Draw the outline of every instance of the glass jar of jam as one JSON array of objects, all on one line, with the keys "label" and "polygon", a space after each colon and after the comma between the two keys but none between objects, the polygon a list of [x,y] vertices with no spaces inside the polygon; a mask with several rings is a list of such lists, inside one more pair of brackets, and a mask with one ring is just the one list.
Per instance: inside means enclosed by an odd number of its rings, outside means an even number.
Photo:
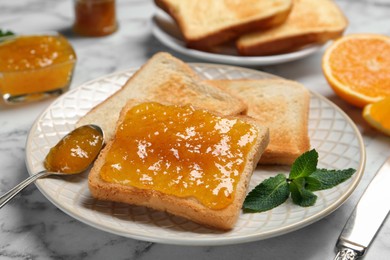
[{"label": "glass jar of jam", "polygon": [[96,37],[103,36],[111,34],[116,31],[118,27],[116,17],[116,9],[115,0],[74,0],[75,6],[75,21],[73,29],[77,34],[85,36],[91,36]]}]

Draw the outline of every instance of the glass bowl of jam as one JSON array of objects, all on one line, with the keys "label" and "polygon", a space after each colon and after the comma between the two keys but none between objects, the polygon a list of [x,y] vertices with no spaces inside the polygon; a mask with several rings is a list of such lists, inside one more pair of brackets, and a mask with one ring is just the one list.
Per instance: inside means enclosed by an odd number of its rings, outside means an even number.
[{"label": "glass bowl of jam", "polygon": [[58,33],[54,32],[50,33],[25,35],[13,35],[0,38],[0,92],[3,99],[6,103],[16,103],[20,102],[38,100],[46,97],[59,95],[67,91],[71,82],[73,73],[77,58],[74,49],[64,36]]}]

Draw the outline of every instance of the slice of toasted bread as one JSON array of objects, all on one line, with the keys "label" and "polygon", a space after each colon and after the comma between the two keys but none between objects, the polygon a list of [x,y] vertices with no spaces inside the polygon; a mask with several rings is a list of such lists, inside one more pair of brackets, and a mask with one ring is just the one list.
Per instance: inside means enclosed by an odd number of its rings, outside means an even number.
[{"label": "slice of toasted bread", "polygon": [[240,55],[254,56],[257,55],[268,55],[284,53],[294,51],[310,44],[321,44],[331,39],[334,39],[342,35],[348,24],[347,19],[333,0],[294,0],[293,8],[289,16],[285,22],[279,26],[266,30],[254,32],[242,36],[235,42]]},{"label": "slice of toasted bread", "polygon": [[207,49],[211,47],[233,39],[244,33],[259,29],[269,28],[280,24],[285,21],[292,7],[292,0],[248,0],[242,1],[220,0],[207,1],[191,0],[155,0],[156,4],[170,15],[177,23],[184,37],[188,47],[200,49]]},{"label": "slice of toasted bread", "polygon": [[239,114],[246,110],[246,106],[240,99],[233,96],[227,92],[216,88],[210,83],[202,82],[197,74],[185,63],[167,53],[159,53],[155,55],[130,78],[122,88],[107,99],[95,107],[79,120],[76,125],[95,124],[100,126],[104,130],[106,142],[113,136],[116,123],[120,112],[129,99],[146,99],[159,102],[177,104],[190,104],[226,115],[234,115]]},{"label": "slice of toasted bread", "polygon": [[249,80],[213,80],[213,82],[223,89],[227,89],[241,97],[248,106],[247,115],[257,119],[260,123],[269,128],[270,134],[270,142],[258,163],[262,164],[281,164],[289,165],[293,163],[297,157],[310,148],[310,144],[308,134],[308,120],[310,96],[309,91],[302,85],[297,82],[287,80],[279,79]]},{"label": "slice of toasted bread", "polygon": [[[220,229],[231,229],[239,216],[253,170],[269,141],[268,129],[259,125],[256,120],[245,116],[217,116],[207,111],[195,109],[190,106],[168,105],[152,102],[130,100],[121,113],[115,136],[101,152],[89,174],[89,188],[93,197],[99,199],[126,203],[153,208],[186,218],[195,222]],[[203,114],[216,116],[217,120],[202,117]],[[228,203],[218,205],[227,198]],[[143,123],[136,126],[140,119]],[[242,130],[243,123],[247,127]]]}]

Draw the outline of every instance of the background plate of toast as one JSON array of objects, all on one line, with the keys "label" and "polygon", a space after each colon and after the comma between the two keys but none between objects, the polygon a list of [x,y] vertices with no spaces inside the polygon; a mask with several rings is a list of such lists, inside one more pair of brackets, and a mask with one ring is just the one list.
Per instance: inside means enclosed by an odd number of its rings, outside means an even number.
[{"label": "background plate of toast", "polygon": [[263,56],[239,56],[233,43],[231,44],[226,44],[214,47],[208,51],[199,50],[187,48],[180,31],[173,19],[163,12],[160,9],[154,16],[152,20],[152,31],[154,36],[162,43],[173,50],[185,55],[211,62],[222,63],[244,66],[254,66],[278,64],[292,61],[306,57],[318,51],[322,48],[322,45],[312,45],[292,52],[275,55]]},{"label": "background plate of toast", "polygon": [[[336,169],[355,168],[356,172],[349,180],[331,189],[317,192],[318,198],[315,206],[304,208],[293,204],[290,200],[275,209],[263,213],[241,214],[234,228],[228,232],[211,229],[179,217],[142,207],[113,202],[95,200],[90,194],[88,187],[88,171],[80,175],[70,176],[66,178],[49,178],[38,180],[36,184],[40,191],[57,207],[76,219],[96,228],[125,237],[161,243],[181,245],[222,245],[249,242],[276,236],[296,230],[317,221],[337,209],[351,194],[359,183],[363,173],[365,153],[363,142],[358,129],[345,113],[324,97],[311,92],[309,120],[309,133],[312,147],[319,152],[319,167]],[[126,71],[116,73],[91,81],[71,90],[54,101],[40,116],[31,128],[26,145],[26,162],[29,173],[33,174],[43,170],[43,161],[50,148],[58,142],[63,136],[74,128],[77,121],[93,107],[121,88],[138,69],[131,69]],[[253,70],[217,64],[189,64],[203,79],[262,79],[276,76]],[[249,191],[266,178],[282,172],[287,173],[290,167],[285,166],[258,166],[252,176]]]}]

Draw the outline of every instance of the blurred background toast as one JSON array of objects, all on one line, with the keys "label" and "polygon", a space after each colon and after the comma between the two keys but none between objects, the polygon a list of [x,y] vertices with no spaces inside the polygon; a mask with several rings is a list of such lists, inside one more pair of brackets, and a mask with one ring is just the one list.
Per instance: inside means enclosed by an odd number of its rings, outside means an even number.
[{"label": "blurred background toast", "polygon": [[291,10],[292,6],[292,0],[247,0],[243,1],[223,0],[204,1],[190,0],[155,0],[156,5],[167,12],[177,23],[189,48],[204,49],[232,40],[245,33],[259,29],[264,29],[276,26],[284,22]]},{"label": "blurred background toast", "polygon": [[322,44],[329,40],[334,39],[342,35],[348,24],[347,19],[333,0],[294,0],[292,11],[284,23],[276,27],[266,30],[261,30],[241,36],[236,43],[239,54],[249,56],[268,55],[284,53],[294,51],[310,44]]}]

